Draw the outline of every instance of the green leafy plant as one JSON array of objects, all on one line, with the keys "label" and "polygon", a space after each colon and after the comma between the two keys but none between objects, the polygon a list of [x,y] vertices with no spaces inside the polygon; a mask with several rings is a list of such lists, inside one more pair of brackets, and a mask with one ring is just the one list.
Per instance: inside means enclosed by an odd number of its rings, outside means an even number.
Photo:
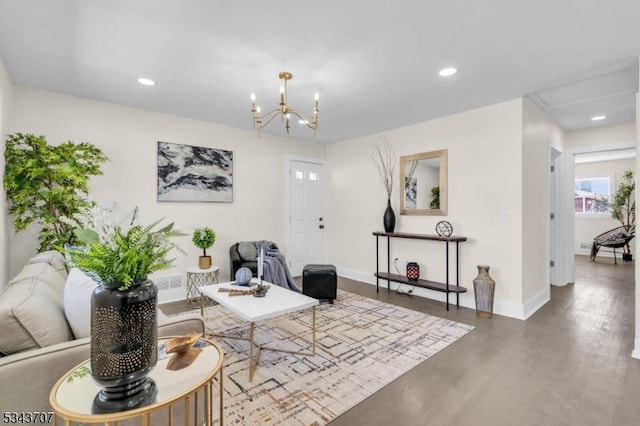
[{"label": "green leafy plant", "polygon": [[74,244],[78,241],[68,220],[78,213],[91,206],[92,202],[87,199],[89,177],[102,174],[101,165],[107,158],[100,149],[87,142],[76,143],[68,141],[56,146],[49,145],[44,136],[37,136],[30,134],[15,133],[8,136],[5,145],[5,169],[3,180],[6,195],[9,201],[9,213],[13,215],[16,232],[22,231],[33,222],[42,226],[39,237],[41,251],[52,249],[61,250],[65,243]]},{"label": "green leafy plant", "polygon": [[437,186],[431,189],[431,190],[432,199],[430,203],[430,208],[433,209],[439,209],[440,207],[440,188],[441,187]]},{"label": "green leafy plant", "polygon": [[133,225],[127,229],[127,225],[119,224],[110,228],[106,233],[105,228],[99,229],[79,228],[74,231],[79,240],[86,244],[86,248],[71,250],[69,254],[72,262],[75,266],[96,278],[107,288],[116,288],[120,291],[127,291],[132,289],[138,284],[146,280],[151,273],[170,268],[175,259],[168,257],[172,249],[176,248],[180,250],[170,239],[186,235],[173,229],[173,223],[156,230],[156,228],[162,220],[158,220],[147,226]]},{"label": "green leafy plant", "polygon": [[[612,218],[617,220],[623,225],[628,233],[635,222],[635,183],[632,170],[628,170],[623,173],[621,181],[610,205]],[[631,249],[628,243],[624,248],[624,252],[627,254],[631,254]]]},{"label": "green leafy plant", "polygon": [[90,374],[90,370],[89,368],[85,366],[81,366],[74,371],[72,373],[67,379],[67,383],[71,383],[76,379],[80,379],[89,375]]},{"label": "green leafy plant", "polygon": [[195,246],[203,250],[203,256],[207,256],[206,249],[211,247],[215,243],[216,235],[212,229],[208,227],[201,227],[195,229],[192,236],[192,241]]}]

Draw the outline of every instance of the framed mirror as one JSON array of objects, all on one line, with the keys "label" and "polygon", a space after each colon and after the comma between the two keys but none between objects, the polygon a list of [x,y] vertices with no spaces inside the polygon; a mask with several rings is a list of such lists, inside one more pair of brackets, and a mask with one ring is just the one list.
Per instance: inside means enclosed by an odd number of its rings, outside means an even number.
[{"label": "framed mirror", "polygon": [[405,184],[400,194],[400,215],[447,215],[447,149],[439,150],[400,157],[400,185]]}]

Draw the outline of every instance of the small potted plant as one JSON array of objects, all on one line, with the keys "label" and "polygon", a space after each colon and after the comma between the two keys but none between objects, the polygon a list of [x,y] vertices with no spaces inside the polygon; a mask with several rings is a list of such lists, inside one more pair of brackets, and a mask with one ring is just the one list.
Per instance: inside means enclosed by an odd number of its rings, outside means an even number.
[{"label": "small potted plant", "polygon": [[212,229],[208,227],[201,227],[195,229],[193,233],[192,240],[195,246],[203,250],[203,255],[199,257],[199,267],[202,269],[206,269],[210,268],[212,263],[211,256],[207,256],[206,249],[210,248],[215,243],[216,235]]}]

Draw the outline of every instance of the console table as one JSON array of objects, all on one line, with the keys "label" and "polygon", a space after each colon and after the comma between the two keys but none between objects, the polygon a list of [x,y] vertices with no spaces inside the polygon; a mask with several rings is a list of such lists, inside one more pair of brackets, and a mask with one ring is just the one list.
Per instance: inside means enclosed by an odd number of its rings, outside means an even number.
[{"label": "console table", "polygon": [[[442,236],[425,234],[402,233],[372,232],[376,237],[376,291],[379,292],[379,279],[387,280],[387,290],[390,291],[390,282],[392,281],[446,293],[446,309],[449,310],[449,293],[456,293],[456,306],[459,306],[459,294],[468,291],[465,287],[459,286],[459,243],[467,240],[466,237],[453,236],[447,237]],[[414,280],[410,280],[404,275],[390,273],[390,242],[391,238],[396,238],[435,241],[444,242],[446,247],[446,259],[445,263],[446,273],[445,283],[422,279]],[[381,272],[379,262],[379,241],[380,237],[386,237],[387,241],[387,272]],[[455,243],[455,258],[456,278],[455,285],[450,283],[449,274],[449,243]]]}]

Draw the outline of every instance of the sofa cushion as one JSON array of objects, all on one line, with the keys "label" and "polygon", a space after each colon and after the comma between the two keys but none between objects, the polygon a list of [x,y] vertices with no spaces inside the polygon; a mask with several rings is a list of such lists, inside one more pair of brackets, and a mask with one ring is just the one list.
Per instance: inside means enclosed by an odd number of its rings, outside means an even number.
[{"label": "sofa cushion", "polygon": [[65,265],[66,261],[65,257],[60,253],[54,250],[50,250],[39,253],[28,261],[27,264],[47,263],[55,269],[62,277],[66,279],[67,275],[67,270]]},{"label": "sofa cushion", "polygon": [[90,277],[78,268],[72,268],[69,273],[64,289],[64,310],[67,320],[75,338],[84,338],[90,336],[91,298],[93,292],[98,284]]},{"label": "sofa cushion", "polygon": [[257,257],[257,248],[253,243],[249,242],[240,242],[238,245],[238,253],[242,260],[249,261],[255,261]]},{"label": "sofa cushion", "polygon": [[[64,289],[64,310],[67,321],[76,339],[81,338],[90,337],[91,333],[91,299],[93,292],[98,284],[88,275],[83,271],[77,268],[72,268],[69,273]],[[157,312],[158,324],[165,321],[169,318],[158,308]]]},{"label": "sofa cushion", "polygon": [[47,263],[27,264],[18,276],[11,281],[9,285],[0,296],[0,322],[2,329],[0,336],[0,352],[8,354],[46,346],[67,341],[73,338],[64,313],[63,303],[64,279]]},{"label": "sofa cushion", "polygon": [[30,263],[25,265],[18,275],[9,281],[9,286],[26,281],[30,282],[35,279],[36,280],[43,285],[48,286],[60,296],[60,300],[63,298],[65,278],[48,263]]}]

